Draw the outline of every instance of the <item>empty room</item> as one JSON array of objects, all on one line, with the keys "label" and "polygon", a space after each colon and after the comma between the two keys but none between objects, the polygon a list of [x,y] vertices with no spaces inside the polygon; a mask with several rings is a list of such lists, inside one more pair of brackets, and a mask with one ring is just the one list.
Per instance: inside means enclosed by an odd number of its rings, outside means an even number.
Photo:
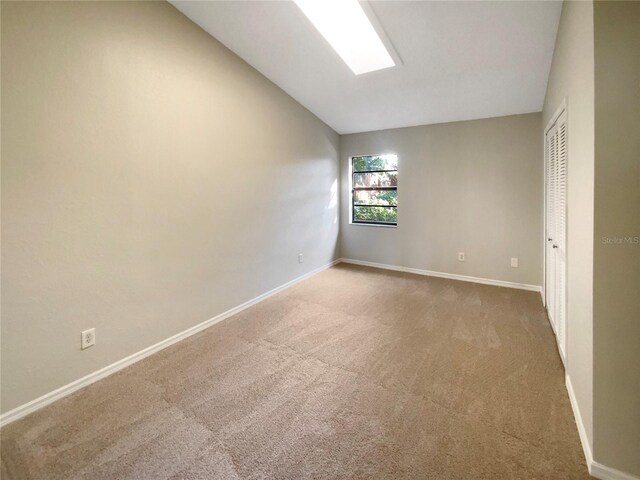
[{"label": "empty room", "polygon": [[253,1],[1,1],[1,208],[0,473],[1,480],[410,479],[567,479],[640,480],[640,1],[482,1],[303,0]]}]

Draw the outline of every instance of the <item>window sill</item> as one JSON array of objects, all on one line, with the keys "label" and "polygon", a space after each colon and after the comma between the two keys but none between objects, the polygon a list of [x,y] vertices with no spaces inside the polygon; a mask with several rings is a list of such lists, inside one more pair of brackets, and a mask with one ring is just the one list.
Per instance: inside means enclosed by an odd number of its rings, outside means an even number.
[{"label": "window sill", "polygon": [[349,225],[355,226],[372,227],[393,228],[397,228],[397,225],[378,224],[374,223],[368,223],[350,222]]}]

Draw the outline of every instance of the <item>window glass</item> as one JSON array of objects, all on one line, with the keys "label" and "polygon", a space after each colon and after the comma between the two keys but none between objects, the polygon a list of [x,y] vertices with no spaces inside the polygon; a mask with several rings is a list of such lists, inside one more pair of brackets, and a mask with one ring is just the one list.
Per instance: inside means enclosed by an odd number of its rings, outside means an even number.
[{"label": "window glass", "polygon": [[352,158],[352,223],[391,225],[397,225],[397,209],[398,203],[397,194],[398,166],[397,155],[393,154],[380,155],[358,156]]}]

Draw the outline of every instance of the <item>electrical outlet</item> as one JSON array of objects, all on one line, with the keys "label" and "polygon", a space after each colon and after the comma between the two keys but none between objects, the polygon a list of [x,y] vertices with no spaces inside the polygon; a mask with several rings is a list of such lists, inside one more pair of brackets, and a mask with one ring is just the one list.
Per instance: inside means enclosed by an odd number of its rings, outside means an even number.
[{"label": "electrical outlet", "polygon": [[512,257],[511,260],[511,267],[516,268],[519,266],[518,263],[518,258],[516,257]]},{"label": "electrical outlet", "polygon": [[299,265],[300,264],[304,263],[303,262],[303,255],[301,252],[298,256]]},{"label": "electrical outlet", "polygon": [[91,328],[93,329],[86,330],[81,333],[81,349],[85,349],[90,347],[94,345],[96,341],[95,332],[95,328]]},{"label": "electrical outlet", "polygon": [[458,261],[465,261],[465,253],[463,252],[459,252],[458,255]]}]

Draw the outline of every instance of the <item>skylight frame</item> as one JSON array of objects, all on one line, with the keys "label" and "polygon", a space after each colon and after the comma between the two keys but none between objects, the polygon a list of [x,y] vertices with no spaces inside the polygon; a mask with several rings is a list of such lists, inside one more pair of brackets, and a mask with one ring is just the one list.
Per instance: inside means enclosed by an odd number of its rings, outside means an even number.
[{"label": "skylight frame", "polygon": [[361,75],[398,66],[400,62],[389,41],[385,37],[369,5],[355,0],[293,0],[311,23],[355,75]]}]

